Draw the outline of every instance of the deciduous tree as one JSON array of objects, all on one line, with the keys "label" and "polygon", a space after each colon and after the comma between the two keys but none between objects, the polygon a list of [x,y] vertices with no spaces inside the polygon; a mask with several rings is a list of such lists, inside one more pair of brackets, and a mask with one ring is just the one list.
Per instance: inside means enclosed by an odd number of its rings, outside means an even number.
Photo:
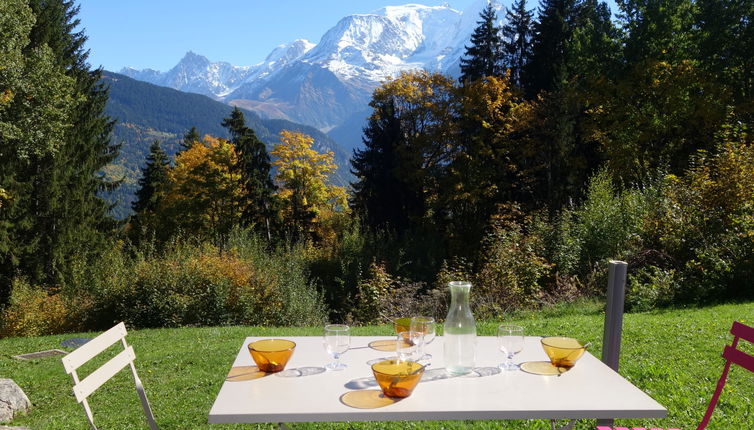
[{"label": "deciduous tree", "polygon": [[335,211],[348,209],[345,188],[328,183],[328,176],[338,168],[333,161],[335,155],[331,152],[321,154],[312,148],[313,138],[303,133],[284,130],[280,134],[280,143],[275,146],[271,154],[276,158],[273,164],[277,169],[276,179],[279,185],[278,196],[282,202],[284,220],[295,238],[316,238],[317,231],[316,226],[323,218]]}]

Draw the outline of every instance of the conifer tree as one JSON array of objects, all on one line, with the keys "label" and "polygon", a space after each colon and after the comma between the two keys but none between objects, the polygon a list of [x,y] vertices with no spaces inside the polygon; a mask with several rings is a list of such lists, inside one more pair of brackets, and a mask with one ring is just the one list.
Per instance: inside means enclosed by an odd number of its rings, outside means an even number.
[{"label": "conifer tree", "polygon": [[224,119],[222,125],[228,129],[237,155],[237,170],[240,175],[241,184],[246,196],[242,204],[243,212],[241,220],[244,225],[262,225],[269,241],[271,237],[271,223],[275,208],[273,197],[275,187],[270,176],[271,167],[270,159],[265,146],[257,137],[254,131],[246,125],[243,113],[238,107],[234,107],[229,117]]},{"label": "conifer tree", "polygon": [[461,74],[460,83],[472,82],[485,76],[500,76],[502,72],[503,43],[500,33],[500,29],[497,25],[497,14],[491,2],[484,9],[480,14],[480,20],[471,37],[471,46],[465,46],[465,53],[460,62]]},{"label": "conifer tree", "polygon": [[352,161],[352,172],[357,179],[352,185],[354,192],[350,203],[353,210],[372,228],[384,228],[401,233],[409,227],[407,204],[410,200],[406,194],[408,187],[398,178],[398,147],[402,145],[403,138],[400,121],[392,100],[382,102],[374,100],[371,104],[375,109],[363,131],[364,149],[355,149]]},{"label": "conifer tree", "polygon": [[19,275],[25,275],[31,278],[31,269],[36,269],[30,258],[40,251],[39,236],[36,232],[39,197],[34,193],[41,192],[38,178],[42,171],[40,160],[51,160],[63,148],[74,111],[77,92],[74,79],[67,75],[63,66],[58,64],[52,50],[46,46],[41,46],[36,49],[28,49],[30,36],[35,20],[31,9],[25,0],[7,0],[0,3],[0,27],[2,31],[2,46],[0,53],[0,309],[8,300],[11,293],[12,277]]},{"label": "conifer tree", "polygon": [[184,134],[183,139],[181,145],[184,150],[189,148],[196,142],[200,142],[201,138],[200,134],[195,126],[192,126],[190,130]]},{"label": "conifer tree", "polygon": [[528,97],[533,98],[541,91],[551,91],[559,87],[564,80],[566,72],[565,67],[568,57],[568,45],[577,24],[577,0],[540,0],[539,9],[539,16],[533,27],[534,31],[531,58],[526,71],[525,88]]},{"label": "conifer tree", "polygon": [[520,88],[523,86],[523,77],[524,71],[531,57],[531,46],[533,18],[533,12],[526,9],[526,0],[516,0],[511,9],[507,9],[506,16],[507,20],[506,24],[502,27],[503,48],[506,65],[510,68],[510,79],[512,83]]},{"label": "conifer tree", "polygon": [[150,147],[150,152],[147,158],[145,167],[142,170],[142,177],[139,181],[139,189],[136,193],[136,200],[132,204],[132,208],[136,214],[145,211],[152,211],[156,210],[158,206],[159,192],[164,190],[168,183],[168,177],[167,173],[169,164],[169,160],[167,155],[162,149],[159,141],[155,140]]},{"label": "conifer tree", "polygon": [[149,235],[156,233],[156,216],[160,206],[160,202],[169,185],[168,171],[170,162],[168,157],[161,147],[159,141],[155,140],[150,147],[150,152],[147,158],[145,166],[142,170],[142,176],[139,181],[139,188],[136,193],[136,200],[131,204],[134,214],[131,220],[131,235],[137,242],[143,234]]},{"label": "conifer tree", "polygon": [[24,51],[26,56],[33,56],[38,49],[48,49],[52,59],[73,82],[74,96],[71,114],[63,130],[62,141],[57,151],[35,158],[32,163],[33,169],[30,173],[28,210],[33,222],[17,240],[35,244],[35,250],[19,260],[19,269],[35,282],[61,282],[65,279],[73,259],[88,259],[97,255],[106,244],[107,234],[116,226],[107,214],[109,207],[96,193],[117,187],[118,183],[107,183],[99,171],[117,156],[118,147],[110,144],[110,135],[114,123],[104,113],[108,95],[106,87],[101,83],[101,70],[90,70],[87,60],[88,53],[84,48],[86,37],[81,31],[77,31],[79,7],[72,1],[56,0],[30,0],[29,4],[36,18],[29,34],[29,42]]}]

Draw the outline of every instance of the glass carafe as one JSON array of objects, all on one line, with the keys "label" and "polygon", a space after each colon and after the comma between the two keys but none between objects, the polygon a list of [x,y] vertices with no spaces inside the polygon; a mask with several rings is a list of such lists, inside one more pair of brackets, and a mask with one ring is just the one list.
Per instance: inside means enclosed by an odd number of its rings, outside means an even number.
[{"label": "glass carafe", "polygon": [[443,337],[445,369],[452,375],[462,375],[472,372],[475,362],[476,327],[469,301],[471,283],[463,281],[449,282],[451,297],[451,304],[444,325],[444,333]]}]

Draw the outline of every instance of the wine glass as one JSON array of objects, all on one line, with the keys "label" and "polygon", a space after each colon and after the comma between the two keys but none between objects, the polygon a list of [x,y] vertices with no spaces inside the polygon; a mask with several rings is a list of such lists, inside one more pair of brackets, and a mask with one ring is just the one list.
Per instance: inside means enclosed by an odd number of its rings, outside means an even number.
[{"label": "wine glass", "polygon": [[435,339],[436,325],[435,318],[423,316],[412,317],[410,323],[410,332],[417,332],[421,333],[420,341],[418,348],[419,360],[429,360],[433,357],[431,354],[425,353],[425,346],[431,343]]},{"label": "wine glass", "polygon": [[510,370],[510,371],[519,369],[519,365],[515,364],[512,360],[514,355],[522,351],[524,344],[524,331],[522,327],[514,325],[500,325],[498,328],[498,340],[499,348],[507,357],[507,361],[498,366],[503,370]]},{"label": "wine glass", "polygon": [[396,340],[396,352],[398,361],[418,361],[421,355],[420,353],[420,349],[422,333],[413,331],[406,331],[398,333]]},{"label": "wine glass", "polygon": [[330,324],[325,326],[323,343],[327,353],[333,357],[334,361],[326,365],[325,367],[330,370],[337,371],[345,369],[347,365],[340,362],[340,356],[349,350],[350,343],[350,327],[342,324]]}]

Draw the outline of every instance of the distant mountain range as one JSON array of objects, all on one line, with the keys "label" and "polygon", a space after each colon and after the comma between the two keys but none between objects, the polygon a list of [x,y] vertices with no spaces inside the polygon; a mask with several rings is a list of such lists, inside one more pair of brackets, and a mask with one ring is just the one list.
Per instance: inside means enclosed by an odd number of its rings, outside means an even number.
[{"label": "distant mountain range", "polygon": [[[347,16],[325,33],[317,45],[301,39],[275,48],[262,63],[251,66],[235,66],[225,62],[211,62],[206,57],[190,52],[174,67],[166,72],[125,68],[120,72],[135,79],[188,92],[202,94],[223,102],[248,109],[267,119],[285,119],[312,126],[329,133],[347,150],[361,145],[361,130],[370,111],[368,105],[373,90],[387,79],[403,71],[421,68],[458,76],[460,59],[487,0],[478,0],[465,11],[454,10],[448,6],[431,7],[415,4],[385,7],[371,13]],[[498,4],[498,18],[504,17],[504,7]]]},{"label": "distant mountain range", "polygon": [[[221,125],[223,119],[230,114],[232,107],[200,94],[192,94],[139,81],[117,73],[105,71],[102,79],[110,88],[106,114],[117,121],[113,135],[113,142],[122,145],[118,159],[103,171],[109,180],[123,180],[121,187],[105,196],[114,206],[112,213],[118,220],[129,216],[143,166],[152,141],[159,140],[169,155],[174,155],[180,147],[183,136],[192,126],[197,127],[199,133],[228,138],[227,130]],[[261,119],[256,113],[243,109],[247,124],[271,150],[274,144],[279,143],[278,136],[281,130],[301,131],[315,138],[314,148],[321,152],[333,151],[338,169],[333,179],[334,183],[346,186],[350,181],[350,152],[341,148],[329,137],[315,128],[281,119]]]}]

